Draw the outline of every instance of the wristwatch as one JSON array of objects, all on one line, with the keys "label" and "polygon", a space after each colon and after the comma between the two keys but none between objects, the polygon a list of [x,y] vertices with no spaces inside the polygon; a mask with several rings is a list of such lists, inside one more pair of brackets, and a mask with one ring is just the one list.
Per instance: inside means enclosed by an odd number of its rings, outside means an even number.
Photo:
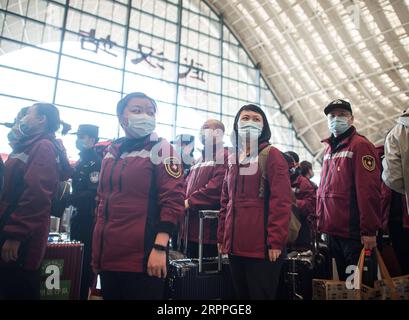
[{"label": "wristwatch", "polygon": [[167,251],[167,247],[162,245],[156,244],[154,244],[153,247],[153,249],[160,251]]}]

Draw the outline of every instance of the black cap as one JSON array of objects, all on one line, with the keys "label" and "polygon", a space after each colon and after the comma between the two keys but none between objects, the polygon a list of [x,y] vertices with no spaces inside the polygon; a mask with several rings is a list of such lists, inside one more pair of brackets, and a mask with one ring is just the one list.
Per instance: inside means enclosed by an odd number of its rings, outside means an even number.
[{"label": "black cap", "polygon": [[349,111],[352,115],[352,111],[351,104],[350,103],[346,101],[341,99],[337,99],[329,103],[324,110],[325,115],[327,115],[333,110],[337,108],[343,109]]},{"label": "black cap", "polygon": [[195,141],[195,137],[193,135],[187,134],[179,134],[181,135],[177,135],[173,141],[171,141],[171,144],[179,144],[177,143],[184,144],[189,144]]},{"label": "black cap", "polygon": [[72,134],[81,135],[89,135],[87,136],[98,138],[99,132],[99,127],[94,125],[88,124],[81,124],[80,126],[79,124],[78,130],[76,133],[72,133]]}]

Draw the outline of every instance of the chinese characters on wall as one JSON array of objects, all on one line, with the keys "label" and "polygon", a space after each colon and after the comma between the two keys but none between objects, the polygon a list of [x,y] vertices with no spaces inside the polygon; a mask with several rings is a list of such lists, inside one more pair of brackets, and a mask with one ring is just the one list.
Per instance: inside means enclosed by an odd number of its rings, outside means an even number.
[{"label": "chinese characters on wall", "polygon": [[[96,38],[96,29],[92,29],[88,32],[80,30],[80,35],[81,49],[97,53],[99,50],[116,57],[118,56],[111,50],[118,44],[111,40],[111,35],[108,35],[104,38]],[[163,51],[155,52],[154,48],[140,44],[138,44],[137,56],[130,61],[136,65],[143,63],[147,64],[150,68],[165,70],[166,66],[165,67],[166,62],[171,62],[165,56]],[[184,70],[179,71],[179,79],[189,78],[204,82],[206,82],[205,77],[207,71],[203,69],[203,65],[191,58],[191,59],[185,57],[183,61],[180,65]]]}]

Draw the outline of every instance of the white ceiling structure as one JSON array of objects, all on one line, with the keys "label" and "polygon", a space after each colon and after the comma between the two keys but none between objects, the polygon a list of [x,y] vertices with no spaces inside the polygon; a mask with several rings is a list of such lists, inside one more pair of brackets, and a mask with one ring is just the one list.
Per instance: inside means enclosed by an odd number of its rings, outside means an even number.
[{"label": "white ceiling structure", "polygon": [[382,143],[386,133],[390,129],[401,112],[409,107],[409,0],[368,0],[364,1],[340,0],[208,0],[207,3],[223,16],[225,22],[236,35],[256,63],[260,64],[262,74],[282,105],[282,109],[292,120],[298,136],[318,159],[322,156],[323,146],[320,141],[328,135],[326,119],[323,112],[324,107],[333,99],[345,99],[351,102],[358,131],[376,144]]}]

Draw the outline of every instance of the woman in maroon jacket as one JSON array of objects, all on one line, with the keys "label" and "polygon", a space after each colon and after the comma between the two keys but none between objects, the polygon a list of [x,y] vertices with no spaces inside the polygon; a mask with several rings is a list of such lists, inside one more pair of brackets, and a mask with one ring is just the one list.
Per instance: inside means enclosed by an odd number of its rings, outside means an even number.
[{"label": "woman in maroon jacket", "polygon": [[37,103],[30,107],[24,117],[16,123],[12,130],[16,131],[16,139],[13,146],[13,150],[5,164],[5,174],[4,191],[0,203],[0,246],[1,250],[0,269],[0,299],[40,299],[40,284],[39,269],[46,249],[52,200],[57,191],[58,185],[61,175],[59,162],[69,163],[67,159],[61,159],[60,146],[55,139],[55,133],[60,126],[59,110],[52,104]]},{"label": "woman in maroon jacket", "polygon": [[301,228],[295,244],[296,249],[309,249],[311,246],[311,240],[315,237],[316,213],[316,192],[318,187],[310,180],[314,176],[312,164],[307,161],[302,161],[299,167],[300,173],[292,185],[295,191],[296,203],[300,216]]},{"label": "woman in maroon jacket", "polygon": [[100,274],[102,294],[105,300],[140,299],[162,299],[164,292],[164,281],[167,271],[167,254],[169,237],[174,233],[178,220],[184,215],[184,185],[182,168],[180,159],[175,157],[173,147],[165,140],[159,139],[155,133],[157,107],[155,101],[142,93],[131,93],[120,100],[117,106],[117,115],[127,137],[112,142],[103,160],[97,195],[98,201],[96,212],[96,222],[93,237],[92,262],[95,271]]},{"label": "woman in maroon jacket", "polygon": [[[287,163],[279,150],[269,145],[271,134],[267,119],[263,111],[255,105],[246,105],[241,108],[235,118],[234,124],[233,143],[236,152],[229,158],[229,167],[223,183],[218,234],[218,246],[221,253],[229,254],[234,285],[239,299],[275,299],[276,292],[288,235],[288,228],[291,211],[291,189]],[[263,151],[266,147],[268,152],[265,157]]]}]

